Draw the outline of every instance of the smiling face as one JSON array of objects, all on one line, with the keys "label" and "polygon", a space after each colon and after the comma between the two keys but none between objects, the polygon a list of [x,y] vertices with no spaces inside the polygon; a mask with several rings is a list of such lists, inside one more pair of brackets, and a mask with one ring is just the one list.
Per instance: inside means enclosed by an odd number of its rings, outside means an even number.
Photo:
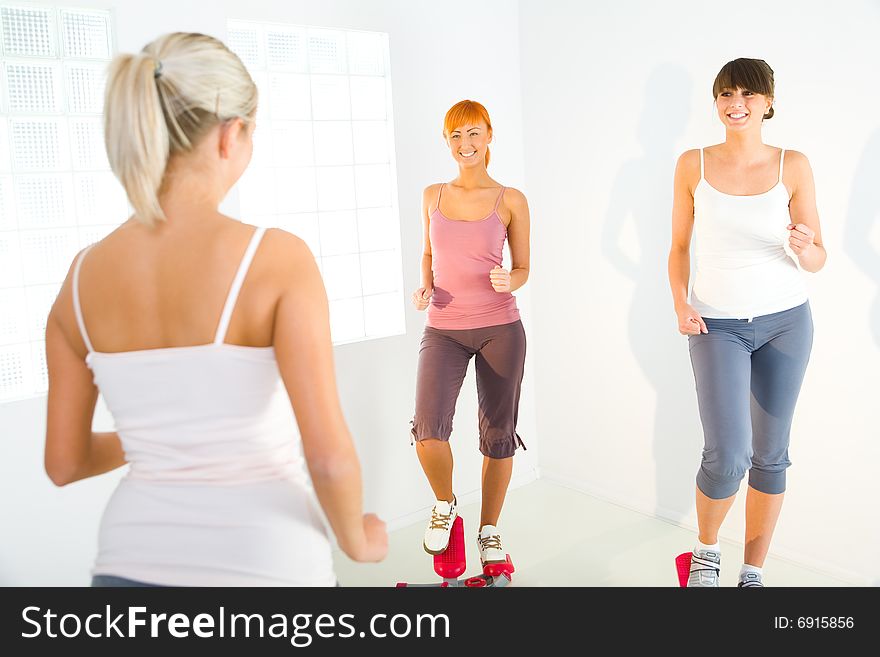
[{"label": "smiling face", "polygon": [[493,131],[491,121],[485,107],[477,101],[469,100],[462,100],[451,107],[444,116],[442,135],[459,167],[487,167],[490,159],[489,144],[492,140]]},{"label": "smiling face", "polygon": [[447,134],[446,139],[452,155],[460,167],[485,166],[486,153],[492,138],[491,130],[484,122],[480,121],[475,123],[457,126]]},{"label": "smiling face", "polygon": [[774,95],[774,72],[764,60],[741,58],[729,62],[722,67],[713,83],[713,92],[720,120],[728,130],[746,130],[752,127],[759,129],[763,119],[772,118],[774,111],[772,107]]},{"label": "smiling face", "polygon": [[772,99],[762,94],[744,88],[722,88],[716,99],[716,105],[720,119],[728,130],[745,130],[755,125],[759,126],[772,105]]}]

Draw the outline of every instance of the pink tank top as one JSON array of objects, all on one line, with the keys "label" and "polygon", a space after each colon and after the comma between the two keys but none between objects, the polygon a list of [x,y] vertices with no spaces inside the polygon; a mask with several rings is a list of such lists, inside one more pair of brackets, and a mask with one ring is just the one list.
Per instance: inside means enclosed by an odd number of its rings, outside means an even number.
[{"label": "pink tank top", "polygon": [[448,218],[440,211],[441,184],[435,209],[430,218],[429,234],[431,243],[434,292],[428,311],[427,326],[439,329],[474,329],[511,323],[521,319],[515,298],[511,293],[498,293],[492,287],[489,276],[491,269],[502,264],[502,253],[507,231],[497,212],[505,187],[501,190],[492,212],[485,218],[475,221],[461,221]]}]

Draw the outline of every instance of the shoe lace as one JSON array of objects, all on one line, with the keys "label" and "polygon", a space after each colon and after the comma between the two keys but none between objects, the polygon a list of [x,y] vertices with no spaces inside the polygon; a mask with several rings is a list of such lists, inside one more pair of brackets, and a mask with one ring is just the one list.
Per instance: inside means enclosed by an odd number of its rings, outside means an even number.
[{"label": "shoe lace", "polygon": [[436,510],[432,510],[432,515],[430,525],[430,529],[446,530],[449,528],[449,524],[452,517],[452,512],[445,514],[438,513]]},{"label": "shoe lace", "polygon": [[495,534],[485,537],[479,536],[478,539],[482,550],[495,549],[501,550],[502,548],[501,540],[500,535]]}]

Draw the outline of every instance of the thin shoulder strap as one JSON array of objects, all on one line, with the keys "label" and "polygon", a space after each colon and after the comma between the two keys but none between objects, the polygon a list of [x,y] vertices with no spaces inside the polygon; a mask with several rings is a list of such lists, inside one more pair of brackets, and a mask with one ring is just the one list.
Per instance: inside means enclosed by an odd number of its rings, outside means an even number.
[{"label": "thin shoulder strap", "polygon": [[704,150],[702,147],[699,151],[700,155],[700,180],[704,179]]},{"label": "thin shoulder strap", "polygon": [[498,196],[493,211],[497,211],[498,208],[502,199],[504,193],[506,189],[506,187],[502,186],[501,191]]},{"label": "thin shoulder strap", "polygon": [[782,182],[783,178],[784,161],[785,153],[785,149],[782,149],[780,154],[779,173],[779,181],[777,182]]},{"label": "thin shoulder strap", "polygon": [[435,206],[435,210],[439,210],[439,205],[442,192],[445,183],[441,183],[439,188]]},{"label": "thin shoulder strap", "polygon": [[84,258],[93,245],[83,250],[78,257],[75,264],[72,283],[73,303],[76,320],[84,343],[89,353],[94,351],[92,344],[87,333],[80,304],[79,289],[79,277],[81,265]]},{"label": "thin shoulder strap", "polygon": [[266,227],[258,227],[255,231],[242,258],[228,294],[220,319],[215,337],[214,344],[220,344],[224,342],[234,308],[242,285],[259,244],[266,230]]}]

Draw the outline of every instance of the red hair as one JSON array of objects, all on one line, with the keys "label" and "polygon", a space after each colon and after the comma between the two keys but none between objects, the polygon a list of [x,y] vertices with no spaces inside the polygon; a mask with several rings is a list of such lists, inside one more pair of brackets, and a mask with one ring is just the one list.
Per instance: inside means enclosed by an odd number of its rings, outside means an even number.
[{"label": "red hair", "polygon": [[[444,138],[448,138],[449,134],[455,129],[466,124],[475,125],[481,122],[485,123],[490,133],[492,132],[491,122],[486,108],[480,102],[469,100],[462,100],[451,107],[445,115],[443,133]],[[489,148],[487,148],[485,159],[485,165],[488,166],[490,158]]]}]

